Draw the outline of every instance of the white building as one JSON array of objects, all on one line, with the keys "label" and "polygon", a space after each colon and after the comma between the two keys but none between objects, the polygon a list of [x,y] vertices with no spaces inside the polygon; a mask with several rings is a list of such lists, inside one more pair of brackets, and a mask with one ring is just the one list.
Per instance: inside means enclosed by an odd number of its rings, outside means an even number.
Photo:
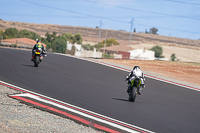
[{"label": "white building", "polygon": [[155,58],[155,52],[150,50],[142,49],[135,49],[127,52],[131,53],[130,54],[130,55],[129,59],[133,59],[146,60],[154,60]]},{"label": "white building", "polygon": [[67,50],[71,50],[73,45],[74,47],[75,45],[76,50],[75,51],[75,56],[80,57],[87,57],[98,58],[102,58],[102,52],[97,52],[95,47],[94,50],[95,51],[88,51],[83,49],[81,45],[82,44],[78,44],[74,43],[76,44],[71,44],[71,43],[67,41]]},{"label": "white building", "polygon": [[75,46],[76,51],[75,52],[75,56],[76,56],[80,57],[81,55],[81,47],[82,49],[81,44],[75,44],[77,43],[73,44],[72,44],[68,41],[67,40],[67,45],[66,49],[68,50],[72,50],[72,46]]}]

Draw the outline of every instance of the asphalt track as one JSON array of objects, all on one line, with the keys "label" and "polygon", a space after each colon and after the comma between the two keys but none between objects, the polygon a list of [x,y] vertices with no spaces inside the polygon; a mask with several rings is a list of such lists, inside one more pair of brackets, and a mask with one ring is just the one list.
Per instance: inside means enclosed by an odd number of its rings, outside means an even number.
[{"label": "asphalt track", "polygon": [[38,68],[33,67],[33,63],[30,61],[31,57],[30,51],[26,51],[9,49],[0,48],[0,80],[22,87],[27,89],[74,105],[112,118],[137,126],[147,129],[154,132],[165,133],[200,133],[200,92],[167,83],[161,82],[150,78],[146,78],[146,87],[143,91],[141,96],[138,96],[135,103],[129,102],[127,93],[126,92],[126,84],[124,80],[128,72],[126,72],[105,66],[83,60],[65,56],[49,53],[47,58],[40,64]]}]

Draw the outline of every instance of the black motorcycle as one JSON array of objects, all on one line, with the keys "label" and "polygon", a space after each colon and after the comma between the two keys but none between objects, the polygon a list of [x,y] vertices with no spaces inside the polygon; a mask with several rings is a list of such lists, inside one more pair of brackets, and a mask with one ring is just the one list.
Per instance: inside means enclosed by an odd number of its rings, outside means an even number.
[{"label": "black motorcycle", "polygon": [[139,90],[140,92],[141,85],[140,87],[141,83],[140,77],[135,76],[137,77],[133,80],[132,80],[130,85],[131,85],[129,92],[128,91],[129,97],[129,101],[134,102],[135,102],[136,97],[139,92],[140,94]]},{"label": "black motorcycle", "polygon": [[[34,50],[33,53],[34,57],[32,61],[34,62],[34,66],[37,67],[38,67],[39,63],[43,61],[44,55],[43,54],[43,50],[40,48],[38,48]],[[46,56],[46,55],[45,54],[45,56]]]},{"label": "black motorcycle", "polygon": [[136,97],[139,93],[140,94],[141,89],[142,89],[141,85],[142,81],[141,83],[142,75],[143,75],[141,71],[139,70],[138,70],[134,72],[134,76],[132,78],[128,77],[127,77],[125,81],[127,81],[128,86],[128,90],[127,90],[129,97],[129,101],[134,102],[135,102]]}]

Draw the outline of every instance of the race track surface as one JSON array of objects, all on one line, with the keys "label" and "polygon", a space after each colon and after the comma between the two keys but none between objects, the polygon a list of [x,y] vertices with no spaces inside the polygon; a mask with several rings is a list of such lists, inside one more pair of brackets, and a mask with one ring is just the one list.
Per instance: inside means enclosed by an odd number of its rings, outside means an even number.
[{"label": "race track surface", "polygon": [[146,87],[142,92],[142,95],[137,97],[134,103],[128,101],[128,96],[126,92],[126,88],[125,77],[129,74],[126,72],[105,66],[71,57],[55,54],[49,54],[39,66],[38,68],[34,67],[33,62],[31,62],[31,55],[30,51],[15,50],[11,49],[0,48],[0,80],[22,87],[27,89],[71,104],[118,120],[156,132],[163,133],[200,133],[200,92],[170,84],[147,78],[145,83]]}]

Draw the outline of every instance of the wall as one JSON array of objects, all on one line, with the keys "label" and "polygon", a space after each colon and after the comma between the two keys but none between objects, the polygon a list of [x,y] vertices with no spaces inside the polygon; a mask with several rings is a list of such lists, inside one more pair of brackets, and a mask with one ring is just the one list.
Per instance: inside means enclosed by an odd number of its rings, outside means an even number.
[{"label": "wall", "polygon": [[90,51],[84,50],[82,49],[81,53],[81,57],[87,57],[98,58],[102,58],[102,52],[97,52],[95,48],[94,51]]},{"label": "wall", "polygon": [[87,57],[98,58],[102,58],[102,52],[97,52],[95,48],[94,51],[89,51],[82,49],[82,48],[81,44],[72,44],[68,42],[67,43],[67,48],[66,46],[67,50],[71,50],[73,45],[74,45],[76,49],[75,54],[75,56],[80,57]]},{"label": "wall", "polygon": [[154,60],[155,59],[154,54],[155,56],[155,52],[150,50],[140,49],[137,49],[129,51],[130,55],[130,59],[134,59],[149,60]]}]

